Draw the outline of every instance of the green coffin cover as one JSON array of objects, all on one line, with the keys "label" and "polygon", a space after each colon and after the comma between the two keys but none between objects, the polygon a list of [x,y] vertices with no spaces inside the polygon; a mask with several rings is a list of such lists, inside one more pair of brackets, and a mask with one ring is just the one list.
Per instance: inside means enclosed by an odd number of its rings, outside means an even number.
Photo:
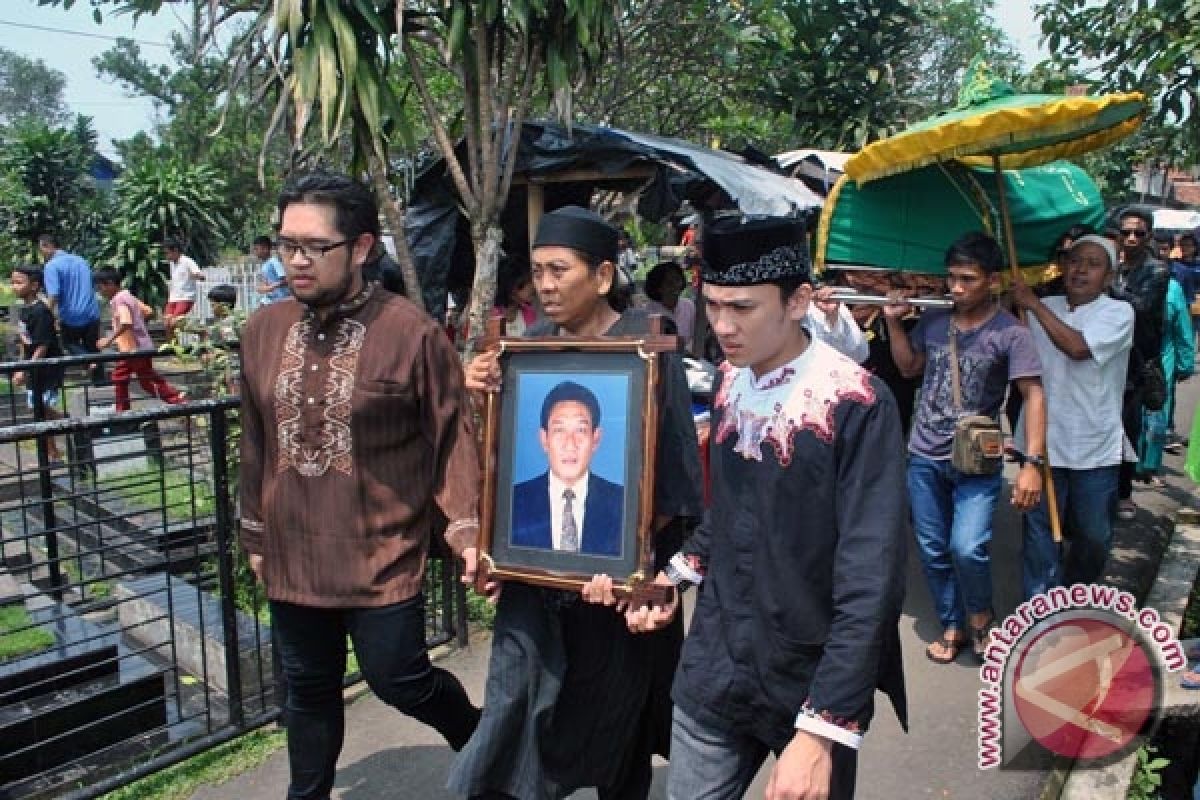
[{"label": "green coffin cover", "polygon": [[[950,162],[935,165],[873,181],[861,187],[843,177],[827,199],[816,241],[818,263],[834,269],[840,264],[944,275],[943,257],[948,246],[963,233],[981,229],[1001,239],[1000,201],[994,172]],[[1019,262],[1024,267],[1047,265],[1059,236],[1074,224],[1086,224],[1101,230],[1105,209],[1097,186],[1084,171],[1069,162],[1061,161],[1035,167],[1003,172]]]}]

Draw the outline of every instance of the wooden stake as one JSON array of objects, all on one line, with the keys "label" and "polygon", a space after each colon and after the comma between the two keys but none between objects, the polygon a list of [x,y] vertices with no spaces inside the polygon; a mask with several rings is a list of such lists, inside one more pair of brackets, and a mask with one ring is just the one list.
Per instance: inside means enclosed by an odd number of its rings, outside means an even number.
[{"label": "wooden stake", "polygon": [[[1020,270],[1012,224],[1011,216],[1009,211],[1003,174],[998,154],[992,154],[992,163],[997,185],[1002,225],[1002,235],[1005,241],[1012,276],[1014,280],[1019,279]],[[1061,525],[1051,467],[1047,456],[1042,469],[1044,489],[1050,520],[1053,542],[1058,543],[1062,541]],[[1018,311],[1021,322],[1025,322],[1024,310]]]}]

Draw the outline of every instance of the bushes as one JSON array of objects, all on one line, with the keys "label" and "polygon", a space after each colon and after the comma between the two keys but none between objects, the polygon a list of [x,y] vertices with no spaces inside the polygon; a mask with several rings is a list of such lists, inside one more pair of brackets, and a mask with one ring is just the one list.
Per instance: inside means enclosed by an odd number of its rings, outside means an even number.
[{"label": "bushes", "polygon": [[165,238],[179,238],[184,244],[185,252],[202,265],[214,263],[228,226],[219,210],[223,181],[214,169],[204,164],[188,164],[155,156],[148,156],[128,168],[115,184],[116,207],[100,248],[102,263],[120,270],[133,294],[155,307],[163,302],[169,272],[158,249]]}]

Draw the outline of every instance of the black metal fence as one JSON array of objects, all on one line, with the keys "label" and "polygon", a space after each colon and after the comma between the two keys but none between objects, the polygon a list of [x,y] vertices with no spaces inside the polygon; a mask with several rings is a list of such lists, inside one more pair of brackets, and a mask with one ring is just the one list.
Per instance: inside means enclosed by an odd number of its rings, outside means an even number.
[{"label": "black metal fence", "polygon": [[[281,691],[272,649],[269,613],[236,544],[237,398],[212,398],[167,407],[158,403],[119,414],[91,412],[108,408],[105,387],[94,387],[80,366],[114,357],[76,357],[58,360],[78,378],[66,382],[64,407],[83,414],[45,420],[41,402],[30,414],[23,389],[10,384],[0,395],[0,408],[9,411],[0,428],[0,799],[92,798],[276,719]],[[466,634],[464,596],[452,561],[432,561],[427,579],[427,636],[432,646]],[[47,368],[46,361],[0,365],[0,383],[15,372]],[[352,659],[347,683],[358,679]]]}]

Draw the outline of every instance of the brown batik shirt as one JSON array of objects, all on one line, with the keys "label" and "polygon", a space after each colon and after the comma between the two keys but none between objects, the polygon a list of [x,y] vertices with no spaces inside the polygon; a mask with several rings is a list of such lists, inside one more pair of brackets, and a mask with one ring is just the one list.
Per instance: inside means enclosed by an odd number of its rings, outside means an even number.
[{"label": "brown batik shirt", "polygon": [[459,358],[442,330],[407,300],[371,285],[322,321],[295,299],[273,304],[250,316],[242,337],[241,543],[248,553],[263,555],[266,592],[272,600],[326,608],[383,606],[409,599],[421,590],[431,531],[445,526],[445,538],[456,554],[477,543],[479,467]]}]

